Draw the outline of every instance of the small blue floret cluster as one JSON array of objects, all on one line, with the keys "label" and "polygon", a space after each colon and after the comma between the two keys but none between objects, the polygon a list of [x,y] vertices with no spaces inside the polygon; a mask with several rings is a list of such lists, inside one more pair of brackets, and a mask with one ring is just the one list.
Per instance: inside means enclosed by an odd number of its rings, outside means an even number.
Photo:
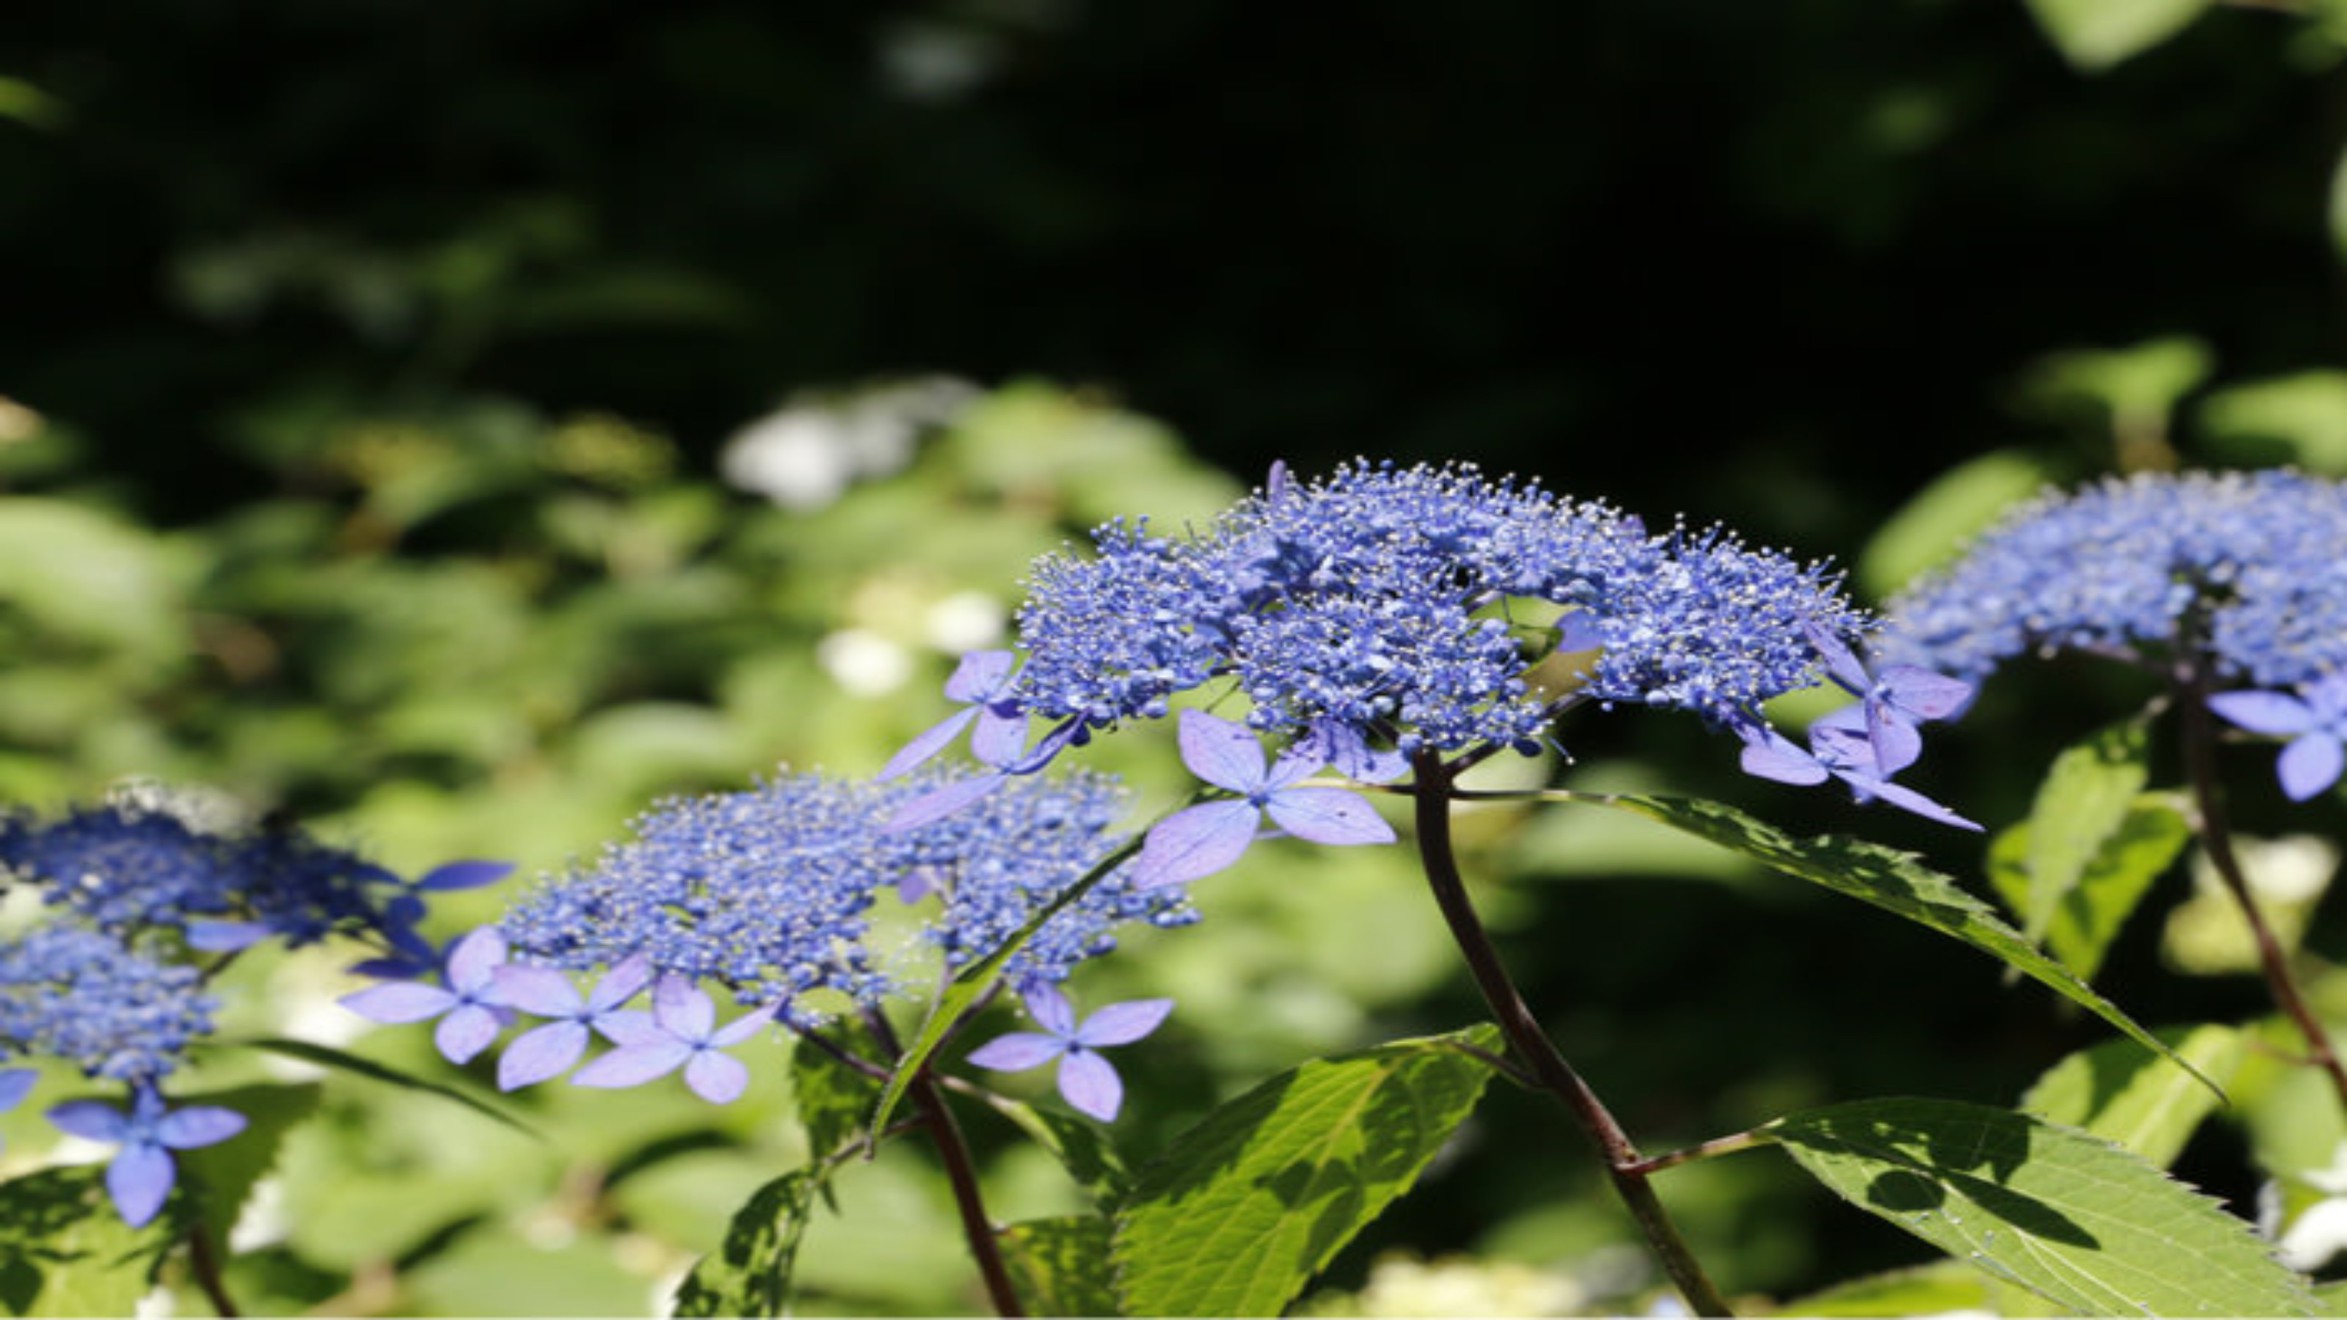
[{"label": "small blue floret cluster", "polygon": [[[436,984],[396,979],[345,997],[346,1006],[379,1022],[436,1021],[436,1042],[445,1057],[465,1063],[526,1016],[545,1020],[518,1035],[499,1057],[499,1083],[508,1090],[571,1073],[575,1085],[624,1088],[680,1072],[691,1091],[717,1104],[738,1098],[749,1075],[727,1052],[777,1023],[802,1032],[822,1030],[838,1004],[871,1011],[900,991],[901,941],[875,943],[875,908],[883,902],[909,907],[917,934],[951,971],[994,953],[1051,902],[1123,848],[1124,795],[1112,780],[1092,773],[1023,777],[944,817],[910,828],[885,828],[905,802],[987,776],[968,769],[930,769],[889,785],[810,775],[786,775],[747,791],[673,799],[637,819],[632,840],[610,847],[596,863],[543,883],[495,925],[458,942]],[[1004,965],[1004,980],[1032,1005],[1065,1005],[1060,986],[1080,963],[1115,948],[1116,929],[1129,923],[1176,927],[1197,919],[1178,886],[1138,887],[1128,866],[1114,869],[1047,921]],[[1081,1105],[1114,1113],[1117,1087],[1102,1084],[1092,1047],[1113,1041],[1069,1036]],[[719,996],[746,1010],[720,1026]],[[588,1060],[597,1037],[611,1048]]]},{"label": "small blue floret cluster", "polygon": [[2041,497],[2010,515],[1953,562],[1891,603],[1890,656],[1978,681],[2015,656],[2070,650],[2120,658],[2178,678],[2200,673],[2220,685],[2241,685],[2211,697],[2210,708],[2247,730],[2290,738],[2278,765],[2282,786],[2293,798],[2309,798],[2333,785],[2347,759],[2347,497],[2341,483],[2287,471],[2144,473]]},{"label": "small blue floret cluster", "polygon": [[[244,1117],[218,1106],[169,1107],[162,1088],[188,1051],[211,1033],[218,1002],[206,987],[211,974],[237,952],[269,939],[294,947],[339,934],[372,946],[377,966],[405,966],[437,961],[417,932],[424,893],[485,883],[507,869],[493,863],[458,863],[409,884],[379,865],[292,828],[205,829],[164,802],[126,799],[48,819],[22,814],[0,818],[0,889],[30,888],[44,901],[36,924],[0,939],[0,1062],[51,1060],[128,1089],[126,1108],[91,1099],[65,1101],[47,1111],[52,1123],[71,1134],[121,1146],[106,1175],[113,1201],[126,1222],[139,1227],[159,1214],[177,1177],[171,1151],[209,1145],[242,1131]],[[24,1102],[40,1074],[22,1066],[0,1068],[0,1110]]]}]

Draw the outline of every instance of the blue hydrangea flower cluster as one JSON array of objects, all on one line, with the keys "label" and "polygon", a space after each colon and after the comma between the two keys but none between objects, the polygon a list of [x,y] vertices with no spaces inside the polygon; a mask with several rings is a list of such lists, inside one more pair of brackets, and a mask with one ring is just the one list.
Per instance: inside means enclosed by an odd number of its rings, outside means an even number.
[{"label": "blue hydrangea flower cluster", "polygon": [[[501,921],[500,930],[523,959],[573,971],[611,967],[640,954],[656,972],[723,986],[745,1004],[791,1001],[822,988],[874,1006],[898,989],[870,943],[870,909],[884,891],[915,899],[938,894],[940,907],[921,929],[954,969],[992,952],[1048,902],[1125,841],[1114,829],[1125,799],[1112,780],[1092,774],[1022,779],[947,818],[903,831],[882,828],[901,803],[976,773],[966,769],[929,772],[885,786],[804,774],[785,776],[748,791],[674,799],[636,820],[634,840],[609,848],[596,865],[545,883]],[[1167,927],[1196,919],[1179,893],[1142,892],[1114,873],[1037,933],[1005,971],[1017,983],[1063,981],[1079,962],[1114,948],[1113,928],[1134,920]],[[784,1021],[813,1024],[786,1006]]]},{"label": "blue hydrangea flower cluster", "polygon": [[[125,799],[44,819],[25,812],[0,817],[0,885],[33,888],[45,901],[39,921],[0,944],[0,1063],[45,1057],[71,1064],[88,1077],[126,1085],[128,1109],[82,1098],[51,1107],[50,1122],[68,1133],[122,1145],[106,1177],[117,1211],[135,1227],[159,1214],[177,1177],[172,1151],[212,1144],[243,1129],[243,1117],[216,1107],[171,1108],[160,1089],[193,1045],[212,1033],[218,1001],[207,989],[207,955],[227,954],[268,938],[299,946],[339,933],[363,937],[398,965],[436,956],[413,929],[423,914],[421,892],[482,884],[506,869],[493,863],[457,863],[408,884],[373,863],[293,829],[210,829],[162,806]],[[0,1103],[18,1104],[32,1088],[35,1071],[0,1067]]]},{"label": "blue hydrangea flower cluster", "polygon": [[1008,694],[1029,714],[1090,729],[1167,714],[1173,695],[1228,676],[1253,704],[1248,720],[1260,730],[1296,734],[1333,723],[1390,741],[1405,751],[1494,745],[1534,750],[1554,713],[1548,696],[1524,680],[1529,657],[1508,615],[1512,603],[1545,602],[1576,616],[1575,627],[1602,648],[1579,698],[1691,711],[1725,727],[1747,720],[1766,699],[1816,683],[1820,672],[1808,631],[1855,635],[1867,624],[1826,569],[1744,546],[1720,532],[1647,534],[1639,521],[1600,504],[1569,501],[1530,483],[1486,480],[1473,466],[1408,467],[1360,462],[1308,487],[1279,478],[1198,533],[1175,539],[1119,523],[1100,530],[1092,557],[1054,556],[1037,565],[1017,625],[1025,662]]},{"label": "blue hydrangea flower cluster", "polygon": [[[1846,599],[1837,572],[1745,545],[1721,530],[1648,532],[1638,520],[1601,504],[1571,501],[1528,482],[1488,479],[1472,466],[1410,467],[1360,461],[1315,484],[1292,483],[1278,466],[1264,489],[1193,533],[1174,538],[1119,521],[1096,531],[1092,555],[1056,554],[1037,563],[1018,620],[1018,650],[968,656],[947,692],[967,707],[915,739],[882,770],[885,779],[925,762],[973,723],[972,754],[1005,777],[1032,772],[1060,751],[1124,721],[1165,717],[1179,694],[1224,681],[1247,699],[1246,724],[1287,743],[1281,764],[1300,778],[1326,765],[1364,782],[1393,777],[1406,755],[1504,748],[1537,753],[1556,717],[1574,704],[1687,711],[1751,744],[1768,736],[1764,702],[1830,680],[1863,698],[1878,731],[1861,760],[1837,754],[1853,786],[1872,787],[1915,760],[1914,722],[1945,715],[1938,695],[1894,719],[1849,643],[1868,634],[1872,621]],[[1238,813],[1151,835],[1149,874],[1193,879],[1236,855]],[[1549,650],[1591,657],[1585,671],[1560,690],[1532,674]],[[984,784],[918,802],[907,823],[961,809]],[[1319,842],[1374,842],[1373,816],[1354,815]],[[1907,792],[1864,793],[1906,807],[1926,801]],[[1033,747],[1025,739],[1029,717],[1049,722]],[[1925,680],[1902,672],[1903,691]]]},{"label": "blue hydrangea flower cluster", "polygon": [[187,1045],[211,1032],[218,1001],[204,990],[198,968],[166,961],[103,931],[78,924],[44,924],[14,940],[0,941],[0,1055],[52,1058],[71,1063],[91,1077],[130,1083],[152,1083],[174,1071]]},{"label": "blue hydrangea flower cluster", "polygon": [[2264,687],[2300,687],[2347,667],[2347,486],[2289,471],[2152,473],[2109,479],[2073,492],[2050,492],[2012,512],[1946,568],[1929,575],[1890,603],[1884,647],[1889,656],[1978,681],[2015,656],[2073,650],[2158,665],[2172,661],[2179,645],[2205,649],[2225,678]]},{"label": "blue hydrangea flower cluster", "polygon": [[2015,656],[2068,650],[2110,656],[2174,675],[2204,668],[2215,681],[2259,690],[2218,693],[2210,708],[2251,732],[2288,737],[2277,771],[2289,796],[2304,799],[2329,788],[2347,765],[2342,675],[2347,675],[2347,485],[2290,471],[2144,473],[2038,497],[1979,538],[1956,562],[1920,582],[1891,603],[1890,655],[1977,680]]},{"label": "blue hydrangea flower cluster", "polygon": [[[458,942],[442,974],[447,988],[387,984],[345,997],[351,1008],[378,1021],[415,1022],[438,1016],[441,1051],[461,1063],[522,1014],[549,1020],[519,1036],[500,1061],[500,1084],[510,1088],[553,1078],[577,1064],[595,1035],[618,1047],[579,1068],[574,1084],[627,1087],[680,1069],[693,1090],[718,1103],[738,1096],[743,1075],[721,1052],[776,1021],[803,1032],[821,1028],[826,1018],[806,997],[827,990],[874,1008],[898,990],[892,950],[874,947],[874,906],[884,899],[925,909],[918,933],[953,970],[985,957],[1128,841],[1115,828],[1126,802],[1114,780],[1094,774],[1020,777],[952,815],[906,829],[887,828],[903,803],[987,775],[970,767],[928,770],[890,785],[806,775],[783,776],[748,791],[671,799],[636,820],[633,839],[610,847],[595,864],[544,882],[497,923]],[[1117,928],[1133,922],[1168,928],[1197,920],[1178,886],[1140,887],[1121,866],[1052,918],[1004,965],[1005,982],[1024,995],[1055,988],[1082,962],[1114,949]],[[723,991],[751,1011],[720,1027],[710,990]],[[563,974],[605,973],[586,991]],[[649,990],[650,1011],[627,1006]]]}]

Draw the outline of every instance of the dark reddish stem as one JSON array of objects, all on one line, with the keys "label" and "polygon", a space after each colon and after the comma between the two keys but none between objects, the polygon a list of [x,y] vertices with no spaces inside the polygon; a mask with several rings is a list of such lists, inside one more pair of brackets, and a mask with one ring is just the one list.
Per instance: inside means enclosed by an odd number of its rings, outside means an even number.
[{"label": "dark reddish stem", "polygon": [[1434,752],[1422,752],[1413,757],[1415,781],[1412,786],[1418,848],[1434,896],[1477,985],[1506,1039],[1537,1087],[1557,1097],[1597,1148],[1615,1189],[1667,1273],[1695,1314],[1730,1317],[1733,1312],[1703,1271],[1650,1184],[1651,1169],[1612,1114],[1557,1049],[1522,998],[1472,904],[1453,852],[1449,804],[1458,768],[1445,765]]}]

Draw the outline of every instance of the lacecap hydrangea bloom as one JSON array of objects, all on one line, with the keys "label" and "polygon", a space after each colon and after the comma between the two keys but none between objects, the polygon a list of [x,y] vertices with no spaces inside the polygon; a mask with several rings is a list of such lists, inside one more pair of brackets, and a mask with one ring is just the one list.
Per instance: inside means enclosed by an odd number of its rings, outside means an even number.
[{"label": "lacecap hydrangea bloom", "polygon": [[[915,986],[900,983],[905,947],[875,947],[875,907],[883,902],[911,907],[916,935],[950,971],[995,953],[1036,914],[1121,849],[1125,795],[1111,778],[1087,773],[1022,778],[952,815],[909,830],[883,828],[905,802],[980,774],[935,768],[890,785],[788,774],[746,791],[676,798],[635,821],[631,840],[609,847],[596,862],[543,882],[496,924],[460,942],[445,974],[449,989],[377,1004],[386,987],[359,992],[344,1003],[381,1021],[494,1011],[549,1020],[516,1040],[500,1064],[500,1083],[511,1087],[546,1080],[579,1063],[596,1036],[617,1047],[579,1069],[575,1084],[631,1086],[680,1069],[694,1091],[718,1103],[738,1096],[744,1076],[720,1052],[754,1038],[771,1020],[800,1031],[819,1031],[842,1002],[871,1010]],[[1080,963],[1115,948],[1117,928],[1132,922],[1171,928],[1197,919],[1179,888],[1139,889],[1120,866],[1049,920],[1004,964],[1005,983],[1022,995],[1060,986]],[[715,995],[748,1011],[720,1026]],[[463,1035],[468,1058],[478,1031]],[[649,991],[649,1009],[630,1006]]]},{"label": "lacecap hydrangea bloom", "polygon": [[[44,902],[35,924],[0,940],[0,1064],[44,1058],[69,1064],[91,1079],[127,1087],[127,1109],[84,1098],[55,1105],[47,1114],[62,1131],[122,1145],[107,1180],[119,1213],[135,1227],[159,1214],[177,1177],[171,1151],[211,1144],[242,1130],[242,1117],[215,1107],[171,1108],[161,1089],[195,1045],[211,1034],[220,1005],[207,980],[225,957],[267,939],[298,946],[334,935],[353,936],[392,962],[430,957],[413,927],[423,912],[420,892],[478,884],[505,869],[492,863],[459,863],[409,884],[374,863],[292,828],[212,827],[172,809],[171,801],[126,797],[49,818],[19,812],[0,819],[0,889],[32,889]],[[21,1103],[38,1074],[24,1068],[0,1067],[0,1102]]]},{"label": "lacecap hydrangea bloom", "polygon": [[2297,798],[2320,792],[2338,778],[2347,728],[2339,676],[2347,671],[2347,486],[2287,471],[2152,473],[2109,479],[2073,492],[2050,492],[2009,514],[1947,567],[1924,578],[1890,604],[1889,656],[1978,681],[2014,657],[2076,650],[2135,663],[2175,678],[2198,674],[2220,688],[2209,707],[2247,729],[2290,737],[2280,768],[2284,787]]},{"label": "lacecap hydrangea bloom", "polygon": [[[1529,482],[1488,479],[1472,466],[1411,467],[1357,461],[1316,484],[1292,481],[1277,467],[1265,488],[1199,529],[1176,537],[1118,521],[1096,531],[1090,555],[1056,554],[1037,563],[1017,618],[1017,649],[969,656],[948,692],[969,707],[909,744],[882,772],[898,775],[939,752],[962,727],[975,727],[972,753],[1007,776],[1027,772],[1106,728],[1170,714],[1179,696],[1218,683],[1245,699],[1245,725],[1356,779],[1392,778],[1407,755],[1498,748],[1537,753],[1559,714],[1576,705],[1684,711],[1748,740],[1765,731],[1764,702],[1829,680],[1870,690],[1877,682],[1849,649],[1871,629],[1829,568],[1746,546],[1720,530],[1648,532],[1638,520],[1601,504],[1568,500]],[[1543,681],[1533,667],[1556,652],[1584,654],[1588,663],[1566,684]],[[1878,783],[1914,758],[1861,767]],[[1875,703],[1904,729],[1925,715]],[[1044,721],[1042,737],[1028,744],[1028,719]],[[1850,674],[1827,663],[1848,656]]]}]

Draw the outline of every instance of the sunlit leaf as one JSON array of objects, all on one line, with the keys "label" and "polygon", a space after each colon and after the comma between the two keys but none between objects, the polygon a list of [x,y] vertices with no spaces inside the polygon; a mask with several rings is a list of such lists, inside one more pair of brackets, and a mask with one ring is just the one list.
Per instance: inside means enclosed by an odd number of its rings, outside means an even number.
[{"label": "sunlit leaf", "polygon": [[2041,941],[2060,906],[2127,817],[2147,779],[2145,725],[2130,720],[2102,730],[2058,754],[2038,790],[2033,804],[2023,861],[2028,880],[2027,899],[2021,910],[2025,936]]},{"label": "sunlit leaf", "polygon": [[2174,37],[2209,7],[2211,0],[2027,0],[2028,6],[2053,43],[2075,67],[2088,72],[2099,72]]},{"label": "sunlit leaf", "polygon": [[1113,1316],[1121,1313],[1112,1275],[1110,1221],[1095,1215],[1075,1215],[1021,1222],[1001,1231],[999,1242],[1016,1291],[1031,1314],[1042,1316]]},{"label": "sunlit leaf", "polygon": [[[2121,1042],[2107,1042],[2066,1057],[2038,1079],[2020,1101],[2019,1107],[2042,1118],[2116,1142],[2163,1169],[2170,1166],[2202,1121],[2217,1109],[2217,1098],[2194,1077],[2164,1060],[2149,1057]],[[2239,1031],[2219,1024],[2159,1033],[2205,1076],[2222,1086],[2230,1084],[2241,1063],[2247,1042]]]},{"label": "sunlit leaf", "polygon": [[1950,1253],[2030,1289],[2081,1315],[2308,1315],[2314,1304],[2303,1279],[2278,1263],[2248,1225],[2141,1159],[2098,1138],[2011,1111],[1944,1100],[1880,1099],[1826,1107],[1789,1116],[1762,1129],[1806,1170],[1843,1198]]},{"label": "sunlit leaf", "polygon": [[38,1172],[0,1184],[0,1311],[15,1315],[131,1315],[139,1299],[148,1292],[159,1260],[175,1243],[170,1219],[159,1219],[140,1231],[125,1225],[106,1194],[102,1165]]},{"label": "sunlit leaf", "polygon": [[200,1104],[222,1106],[245,1116],[246,1126],[231,1139],[176,1154],[182,1185],[197,1203],[198,1225],[224,1253],[226,1240],[257,1183],[273,1169],[287,1132],[317,1111],[322,1089],[314,1083],[251,1086],[173,1097],[176,1105]]},{"label": "sunlit leaf", "polygon": [[[2191,838],[2191,827],[2178,794],[2156,792],[2139,795],[2082,868],[2074,884],[2058,899],[2044,933],[2046,947],[2082,979],[2092,979],[2116,936],[2155,880],[2166,872]],[[2025,911],[2030,900],[2029,852],[2032,828],[2026,821],[1998,834],[1988,850],[1987,874],[1998,893],[2015,912]]]},{"label": "sunlit leaf", "polygon": [[740,1316],[779,1316],[788,1309],[793,1268],[814,1204],[833,1166],[827,1161],[785,1173],[764,1185],[738,1209],[719,1249],[703,1258],[679,1286],[672,1314],[679,1317]]},{"label": "sunlit leaf", "polygon": [[1479,1099],[1491,1074],[1489,1064],[1463,1047],[1492,1052],[1501,1046],[1497,1029],[1482,1025],[1449,1035],[1402,1041],[1313,1062],[1281,1074],[1211,1112],[1141,1171],[1116,1218],[1115,1248],[1120,1288],[1129,1313],[1145,1315],[1271,1315],[1279,1312],[1354,1234],[1411,1184]]},{"label": "sunlit leaf", "polygon": [[1698,800],[1615,794],[1564,793],[1557,796],[1634,812],[1694,834],[1758,860],[1766,866],[1882,908],[1977,948],[2092,1012],[2152,1051],[2174,1059],[2174,1052],[2068,970],[2045,955],[2000,920],[1989,906],[1957,887],[1951,879],[1921,864],[1914,855],[1838,835],[1799,840],[1724,804]]}]

